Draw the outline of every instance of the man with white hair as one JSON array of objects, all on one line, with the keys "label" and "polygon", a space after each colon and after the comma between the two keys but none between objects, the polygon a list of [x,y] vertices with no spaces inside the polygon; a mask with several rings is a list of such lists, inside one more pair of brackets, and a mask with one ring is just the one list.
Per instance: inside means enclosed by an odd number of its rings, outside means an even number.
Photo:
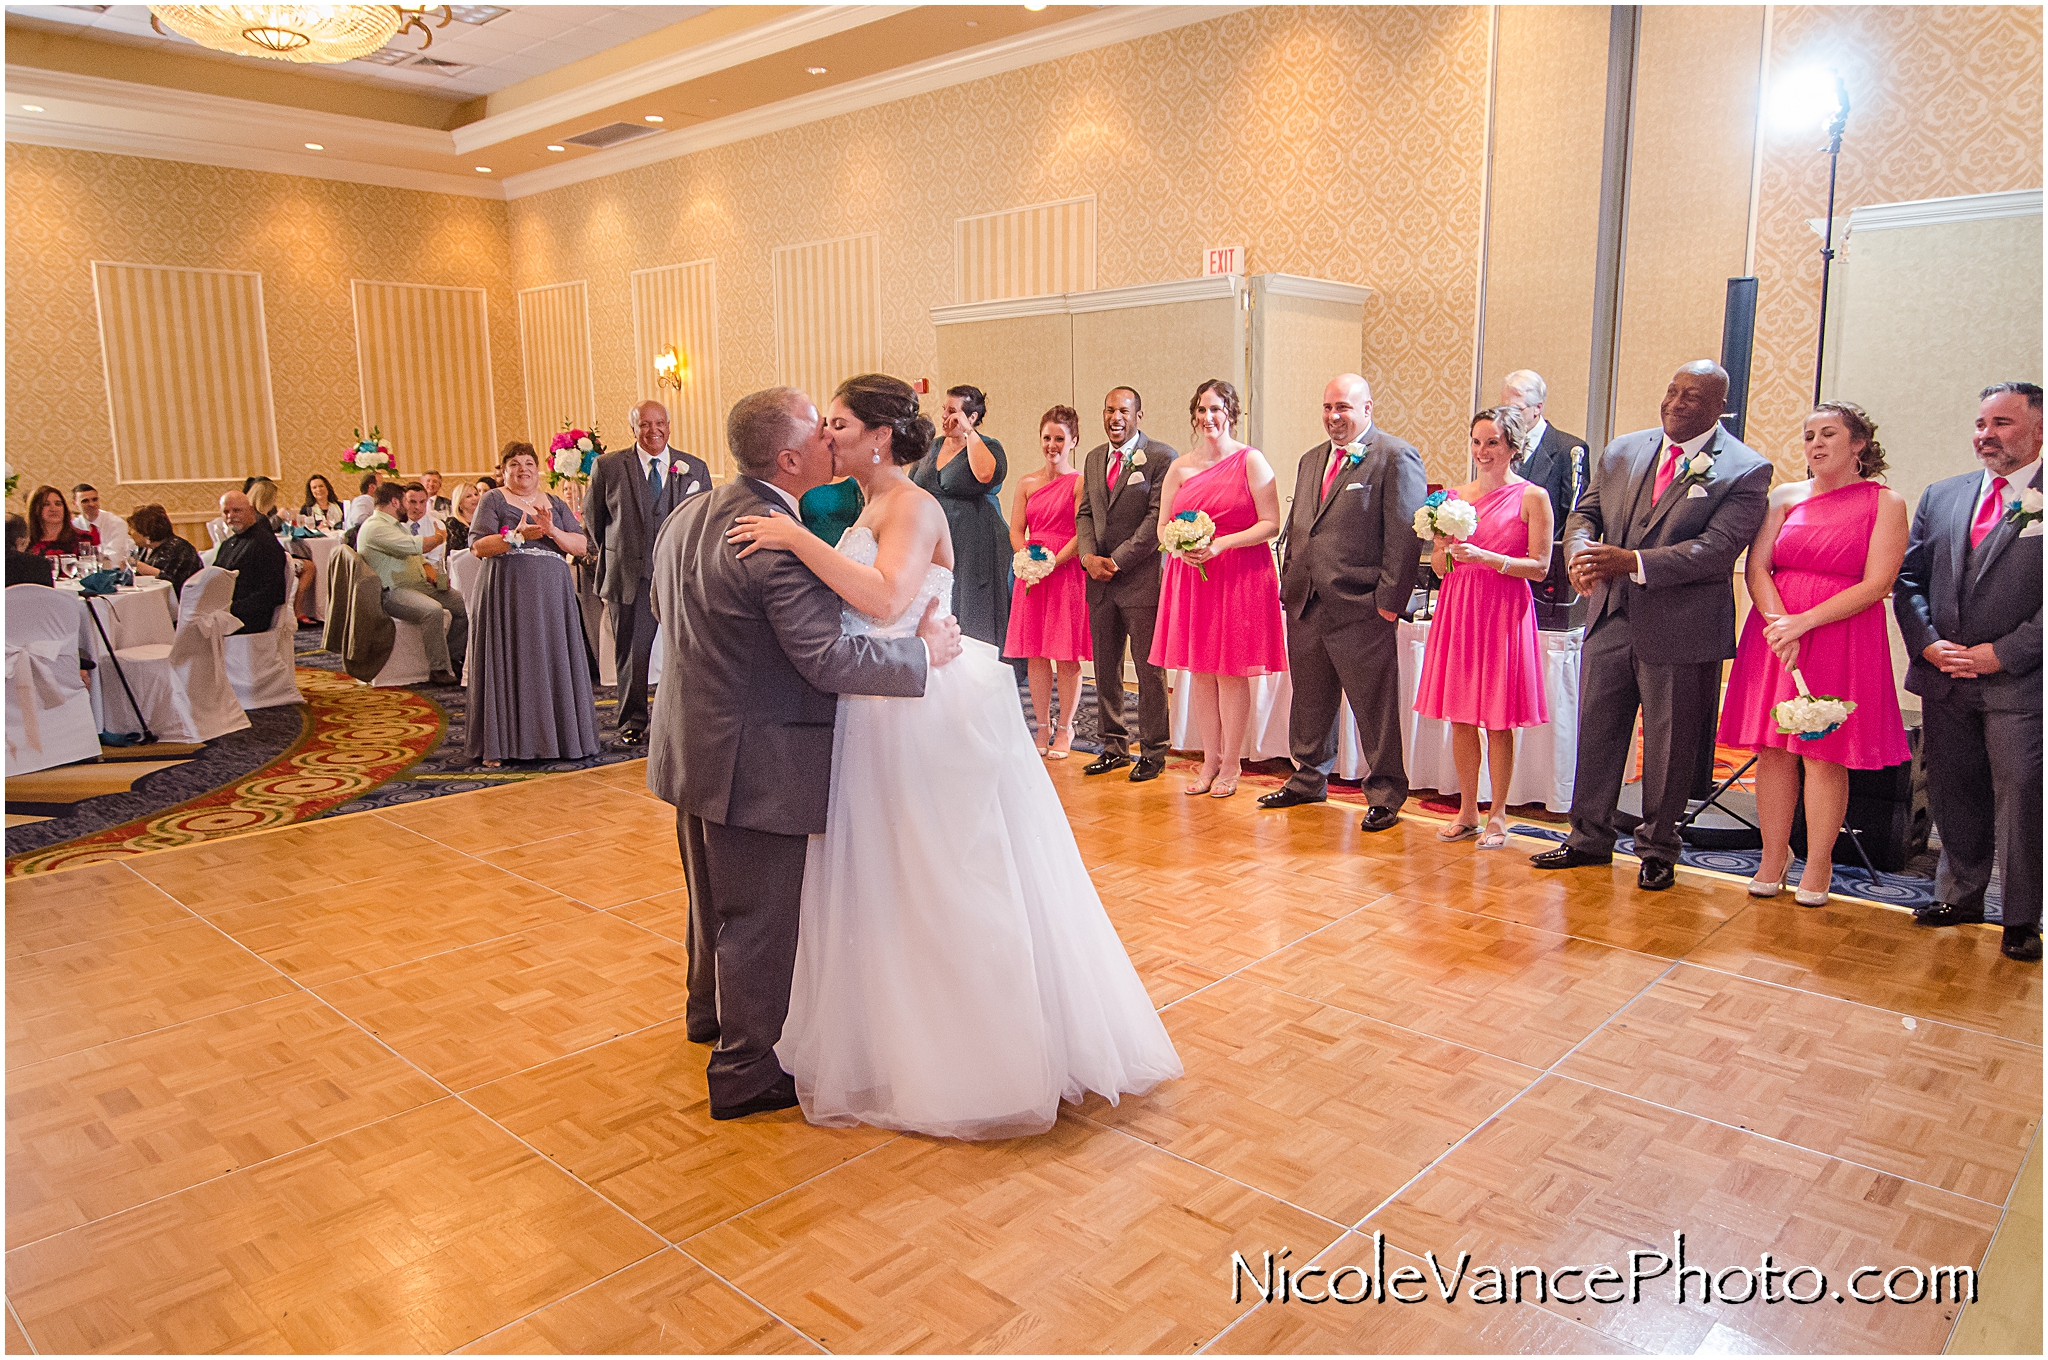
[{"label": "man with white hair", "polygon": [[1530,422],[1524,448],[1512,465],[1512,471],[1544,488],[1553,503],[1553,522],[1560,532],[1588,478],[1588,454],[1582,437],[1561,432],[1544,417],[1548,387],[1541,375],[1529,369],[1512,371],[1503,380],[1501,405],[1519,407]]},{"label": "man with white hair", "polygon": [[710,471],[704,460],[668,447],[669,413],[660,402],[645,399],[629,409],[628,426],[636,438],[633,445],[598,458],[585,495],[585,526],[599,557],[599,592],[613,627],[617,686],[615,725],[620,744],[643,745],[649,717],[648,670],[657,625],[652,611],[648,585],[652,576],[652,550],[662,525],[677,505],[712,488]]}]

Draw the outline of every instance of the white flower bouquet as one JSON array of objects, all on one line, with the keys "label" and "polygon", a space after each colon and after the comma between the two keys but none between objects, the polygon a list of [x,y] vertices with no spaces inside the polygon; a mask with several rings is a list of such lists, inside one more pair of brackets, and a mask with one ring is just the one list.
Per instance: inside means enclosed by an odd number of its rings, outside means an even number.
[{"label": "white flower bouquet", "polygon": [[1455,541],[1467,540],[1478,528],[1477,509],[1448,490],[1440,490],[1427,496],[1413,518],[1413,528],[1418,537],[1429,540],[1439,536]]},{"label": "white flower bouquet", "polygon": [[1024,582],[1027,590],[1050,575],[1054,569],[1053,555],[1047,551],[1044,545],[1032,541],[1014,554],[1012,565],[1014,577]]},{"label": "white flower bouquet", "polygon": [[1797,696],[1774,705],[1772,714],[1780,734],[1796,736],[1804,740],[1816,740],[1837,731],[1857,707],[1855,703],[1837,696],[1812,694],[1800,670],[1795,668],[1792,673],[1798,692]]},{"label": "white flower bouquet", "polygon": [[[1160,552],[1185,560],[1189,549],[1207,549],[1215,539],[1216,527],[1211,517],[1203,510],[1182,511],[1166,522],[1160,533]],[[1206,571],[1200,563],[1192,563],[1203,581],[1207,581]]]}]

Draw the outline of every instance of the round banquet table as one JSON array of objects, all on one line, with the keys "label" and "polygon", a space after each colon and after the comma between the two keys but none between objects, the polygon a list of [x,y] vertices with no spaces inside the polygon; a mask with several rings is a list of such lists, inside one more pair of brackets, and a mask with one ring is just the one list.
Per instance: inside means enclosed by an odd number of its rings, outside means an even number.
[{"label": "round banquet table", "polygon": [[324,622],[328,611],[329,592],[327,574],[328,564],[336,549],[343,541],[339,534],[317,536],[295,541],[301,542],[308,548],[315,571],[315,585],[312,604],[312,616]]},{"label": "round banquet table", "polygon": [[[170,645],[174,640],[179,597],[168,581],[145,579],[134,586],[122,586],[113,597],[99,596],[86,600],[86,608],[100,620],[97,628],[89,616],[82,623],[96,667],[90,675],[90,692],[95,721],[105,730],[102,706],[103,685],[119,685],[108,656],[108,640],[116,651],[153,644]],[[84,600],[83,591],[77,581],[58,581],[57,586]],[[105,629],[107,640],[100,638],[101,626]]]},{"label": "round banquet table", "polygon": [[[1507,799],[1510,805],[1539,803],[1553,812],[1568,812],[1576,767],[1580,658],[1584,629],[1537,634],[1550,722],[1519,732],[1514,776]],[[1413,708],[1430,622],[1403,622],[1398,625],[1400,686],[1404,762],[1410,787],[1452,794],[1459,792],[1450,725],[1421,716]],[[1291,683],[1286,674],[1254,677],[1246,759],[1288,758],[1290,751],[1288,730]],[[1178,750],[1201,751],[1200,739],[1193,727],[1187,672],[1171,673],[1171,745]],[[1368,771],[1361,754],[1356,725],[1347,700],[1339,706],[1336,776],[1360,780]],[[1491,799],[1489,771],[1482,767],[1480,798]]]}]

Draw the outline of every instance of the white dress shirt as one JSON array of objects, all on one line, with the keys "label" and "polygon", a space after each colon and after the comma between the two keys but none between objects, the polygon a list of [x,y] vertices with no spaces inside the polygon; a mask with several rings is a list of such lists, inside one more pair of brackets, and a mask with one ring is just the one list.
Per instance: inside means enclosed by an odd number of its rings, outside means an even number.
[{"label": "white dress shirt", "polygon": [[[2037,455],[2035,459],[2005,476],[2007,494],[2004,498],[2009,502],[2016,500],[2030,485],[2040,466],[2041,458]],[[1972,513],[1972,522],[1974,526],[1976,515],[1981,512],[1985,497],[1990,493],[1992,481],[1996,475],[1987,468],[1981,472],[1979,487]]]},{"label": "white dress shirt", "polygon": [[74,526],[79,529],[96,528],[99,534],[99,545],[103,557],[116,567],[124,565],[132,550],[132,543],[125,524],[121,517],[103,508],[90,521],[83,515],[74,516]]}]

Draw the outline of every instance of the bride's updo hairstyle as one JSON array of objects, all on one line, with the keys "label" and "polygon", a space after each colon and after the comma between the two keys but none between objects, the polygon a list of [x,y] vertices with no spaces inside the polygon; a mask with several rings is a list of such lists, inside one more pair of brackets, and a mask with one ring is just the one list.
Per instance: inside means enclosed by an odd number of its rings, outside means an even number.
[{"label": "bride's updo hairstyle", "polygon": [[926,455],[936,434],[931,421],[919,412],[917,392],[902,380],[886,374],[870,373],[846,379],[833,394],[833,400],[843,404],[865,427],[889,430],[892,461],[899,467],[916,463]]}]

